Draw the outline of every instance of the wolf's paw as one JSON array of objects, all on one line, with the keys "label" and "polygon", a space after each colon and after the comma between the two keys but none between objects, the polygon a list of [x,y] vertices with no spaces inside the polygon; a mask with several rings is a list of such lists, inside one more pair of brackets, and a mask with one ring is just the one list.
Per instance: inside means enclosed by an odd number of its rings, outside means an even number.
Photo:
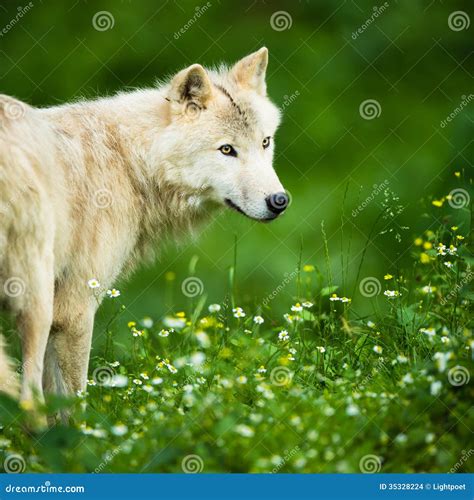
[{"label": "wolf's paw", "polygon": [[29,434],[33,434],[41,432],[48,428],[48,423],[47,418],[44,412],[42,407],[36,402],[30,399],[22,399],[19,404],[20,408],[24,411],[24,425],[25,429]]}]

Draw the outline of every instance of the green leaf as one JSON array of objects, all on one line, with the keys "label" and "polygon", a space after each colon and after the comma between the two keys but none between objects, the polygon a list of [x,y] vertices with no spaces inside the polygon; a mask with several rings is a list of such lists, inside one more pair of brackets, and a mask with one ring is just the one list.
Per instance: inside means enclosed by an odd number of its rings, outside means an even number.
[{"label": "green leaf", "polygon": [[337,285],[335,286],[326,287],[322,288],[321,293],[320,291],[321,296],[328,296],[335,292],[339,287]]}]

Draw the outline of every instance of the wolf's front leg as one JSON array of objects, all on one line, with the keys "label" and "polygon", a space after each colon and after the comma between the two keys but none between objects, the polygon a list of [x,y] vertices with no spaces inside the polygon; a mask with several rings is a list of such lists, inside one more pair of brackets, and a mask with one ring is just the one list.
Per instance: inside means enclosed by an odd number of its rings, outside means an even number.
[{"label": "wolf's front leg", "polygon": [[23,363],[22,368],[23,375],[20,400],[23,407],[31,411],[33,419],[33,426],[43,427],[47,421],[37,411],[38,407],[43,401],[42,379],[44,367],[44,358],[53,315],[54,276],[51,256],[46,256],[39,261],[34,261],[25,281],[25,293],[26,299],[19,308],[17,323],[21,338]]},{"label": "wolf's front leg", "polygon": [[20,401],[26,409],[33,409],[36,403],[35,399],[41,403],[43,401],[42,378],[44,366],[44,358],[52,317],[52,298],[42,297],[37,299],[33,299],[27,310],[20,312],[18,316],[18,325],[21,336],[23,364],[22,367],[23,375]]},{"label": "wolf's front leg", "polygon": [[[43,382],[44,392],[62,395],[72,395],[86,389],[88,365],[91,347],[94,317],[97,306],[93,299],[89,296],[82,296],[75,291],[61,289],[57,291],[55,298],[53,324],[46,352]],[[67,418],[67,414],[62,414],[63,420]]]}]

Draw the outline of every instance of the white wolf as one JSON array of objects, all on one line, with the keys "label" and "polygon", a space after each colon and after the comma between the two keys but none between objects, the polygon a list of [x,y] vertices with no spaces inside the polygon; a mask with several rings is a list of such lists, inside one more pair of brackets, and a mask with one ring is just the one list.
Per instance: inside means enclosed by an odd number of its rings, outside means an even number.
[{"label": "white wolf", "polygon": [[[253,219],[267,221],[276,218],[287,206],[288,198],[272,166],[274,133],[279,123],[279,111],[266,96],[265,75],[269,52],[263,48],[227,68],[208,70],[195,64],[179,72],[168,82],[150,90],[139,90],[93,101],[85,101],[44,109],[36,109],[8,96],[0,96],[0,299],[16,315],[22,343],[23,375],[20,398],[27,406],[43,397],[43,391],[70,394],[85,389],[94,317],[98,303],[88,287],[88,279],[95,278],[108,289],[120,273],[130,269],[151,249],[155,241],[193,227],[216,207],[226,205]],[[0,344],[0,390],[16,395],[17,382]]]}]

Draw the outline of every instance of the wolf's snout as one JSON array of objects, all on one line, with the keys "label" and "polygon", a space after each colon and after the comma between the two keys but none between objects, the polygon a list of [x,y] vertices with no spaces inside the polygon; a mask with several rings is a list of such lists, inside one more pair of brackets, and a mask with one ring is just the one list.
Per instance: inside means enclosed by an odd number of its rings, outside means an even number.
[{"label": "wolf's snout", "polygon": [[265,200],[268,208],[271,212],[278,215],[284,211],[287,207],[289,203],[289,199],[288,195],[284,192],[280,192],[267,196]]}]

